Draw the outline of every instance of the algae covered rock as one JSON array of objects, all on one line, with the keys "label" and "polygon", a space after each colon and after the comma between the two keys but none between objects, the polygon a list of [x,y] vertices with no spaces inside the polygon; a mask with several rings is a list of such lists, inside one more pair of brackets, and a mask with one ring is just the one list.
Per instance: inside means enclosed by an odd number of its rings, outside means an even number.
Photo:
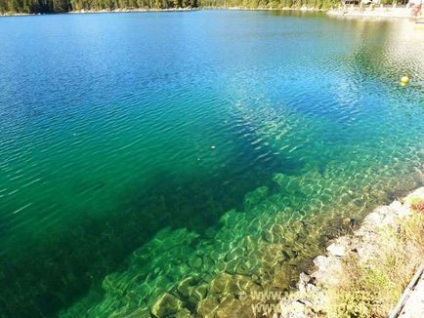
[{"label": "algae covered rock", "polygon": [[253,191],[246,194],[244,200],[244,206],[247,210],[257,205],[263,200],[265,199],[269,192],[269,191],[268,187],[264,186],[258,188]]},{"label": "algae covered rock", "polygon": [[164,293],[154,304],[152,308],[151,313],[154,317],[160,318],[167,317],[173,315],[175,315],[180,312],[183,308],[183,303],[181,300],[174,296],[168,293]]},{"label": "algae covered rock", "polygon": [[201,285],[193,288],[190,291],[189,297],[188,300],[189,302],[194,304],[205,298],[208,292],[208,285],[205,283]]},{"label": "algae covered rock", "polygon": [[287,183],[287,179],[289,178],[282,173],[276,173],[273,178],[273,181],[279,185],[280,187],[284,187]]},{"label": "algae covered rock", "polygon": [[190,294],[190,290],[198,283],[198,279],[197,279],[193,277],[186,277],[186,278],[179,282],[178,287],[177,285],[177,290],[180,295],[184,297],[188,297]]},{"label": "algae covered rock", "polygon": [[215,312],[218,308],[219,306],[219,302],[217,298],[216,297],[208,296],[208,297],[202,300],[198,303],[197,310],[196,309],[197,313],[200,317],[206,317],[204,318],[213,317]]},{"label": "algae covered rock", "polygon": [[252,310],[252,304],[249,302],[243,302],[237,299],[230,295],[225,297],[221,301],[220,305],[216,312],[216,318],[239,317],[250,317],[254,316],[254,312]]},{"label": "algae covered rock", "polygon": [[199,279],[195,277],[187,277],[181,281],[178,285],[176,289],[181,299],[185,304],[190,306],[195,305],[201,300],[206,297],[208,290],[208,285],[205,283],[200,283]]},{"label": "algae covered rock", "polygon": [[176,313],[175,318],[191,318],[193,317],[189,310],[185,308],[177,312],[177,315]]}]

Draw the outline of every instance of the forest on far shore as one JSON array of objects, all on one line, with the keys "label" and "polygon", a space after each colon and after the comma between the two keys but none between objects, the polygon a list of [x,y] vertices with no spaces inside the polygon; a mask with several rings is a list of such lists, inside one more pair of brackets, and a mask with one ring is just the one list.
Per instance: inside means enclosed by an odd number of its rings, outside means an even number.
[{"label": "forest on far shore", "polygon": [[79,11],[83,10],[88,11],[127,9],[158,9],[183,8],[198,7],[197,0],[0,0],[0,12],[4,14],[7,13],[35,13],[64,13],[72,11]]},{"label": "forest on far shore", "polygon": [[0,0],[0,14],[24,13],[28,14],[49,13],[64,13],[74,11],[97,11],[104,10],[161,9],[211,7],[219,7],[223,8],[228,7],[259,8],[294,8],[304,6],[319,8],[327,8],[339,5],[341,0]]}]

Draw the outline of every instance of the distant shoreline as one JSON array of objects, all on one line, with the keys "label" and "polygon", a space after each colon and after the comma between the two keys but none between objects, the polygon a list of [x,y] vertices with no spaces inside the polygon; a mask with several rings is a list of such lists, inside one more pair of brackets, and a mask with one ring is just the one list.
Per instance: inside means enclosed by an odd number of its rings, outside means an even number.
[{"label": "distant shoreline", "polygon": [[384,6],[376,7],[372,5],[368,6],[358,5],[360,6],[349,5],[351,6],[340,6],[337,8],[321,9],[323,8],[309,7],[306,6],[298,7],[269,8],[265,7],[252,8],[244,7],[208,7],[159,9],[151,8],[118,9],[110,10],[106,9],[98,10],[80,10],[65,12],[41,13],[0,13],[0,17],[15,16],[34,16],[41,15],[64,14],[91,14],[114,13],[129,13],[152,12],[185,12],[192,11],[213,10],[236,11],[286,11],[309,12],[325,12],[330,16],[334,17],[349,18],[414,18],[412,14],[412,7],[402,6],[403,7],[389,6]]},{"label": "distant shoreline", "polygon": [[325,12],[329,9],[323,9],[312,7],[308,7],[304,6],[299,8],[292,7],[274,8],[260,7],[256,8],[240,7],[207,7],[185,8],[171,8],[167,9],[145,8],[123,9],[118,9],[110,10],[106,9],[98,10],[78,10],[66,12],[37,13],[0,13],[0,17],[17,16],[32,16],[45,15],[68,14],[88,14],[111,13],[128,13],[151,12],[186,12],[193,11],[212,10],[235,11],[289,11],[312,12]]},{"label": "distant shoreline", "polygon": [[29,16],[50,15],[83,14],[113,13],[127,13],[150,12],[176,12],[195,11],[202,10],[199,8],[180,8],[176,9],[172,8],[168,9],[159,9],[151,8],[153,9],[141,8],[137,8],[133,9],[119,9],[109,10],[105,9],[101,10],[78,10],[66,12],[62,12],[40,13],[0,13],[0,17],[15,16]]}]

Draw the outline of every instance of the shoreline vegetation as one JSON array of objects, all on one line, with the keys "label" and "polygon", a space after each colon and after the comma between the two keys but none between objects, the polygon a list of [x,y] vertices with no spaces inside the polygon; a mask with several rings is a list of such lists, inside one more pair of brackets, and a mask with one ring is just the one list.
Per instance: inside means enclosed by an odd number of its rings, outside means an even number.
[{"label": "shoreline vegetation", "polygon": [[310,7],[303,7],[297,8],[293,7],[273,8],[258,8],[236,7],[196,7],[194,8],[169,8],[165,9],[147,8],[133,8],[111,9],[91,10],[87,10],[83,9],[79,10],[64,12],[35,13],[14,13],[10,12],[6,13],[0,13],[0,17],[3,16],[5,17],[10,16],[34,16],[39,15],[62,14],[88,14],[111,13],[128,13],[151,12],[187,12],[191,11],[212,10],[218,10],[241,11],[298,11],[321,12],[325,12],[329,10],[325,9]]},{"label": "shoreline vegetation", "polygon": [[[110,13],[135,12],[177,12],[207,10],[264,11],[320,11],[324,12],[334,7],[336,1],[330,0],[331,4],[312,5],[308,6],[306,1],[298,5],[292,0],[279,0],[284,3],[274,1],[273,3],[261,6],[259,2],[251,5],[246,5],[247,2],[230,6],[210,3],[204,5],[196,0],[185,0],[187,3],[179,5],[172,3],[167,3],[163,4],[156,3],[152,5],[148,4],[143,6],[132,5],[128,6],[123,6],[116,2],[112,5],[96,7],[98,6],[89,4],[71,6],[73,5],[66,6],[66,9],[55,9],[55,5],[49,5],[40,9],[36,9],[32,7],[26,7],[10,9],[7,5],[3,5],[6,0],[0,0],[0,16],[21,16],[34,15],[59,14]],[[146,0],[129,0],[142,2]],[[325,2],[327,0],[317,0],[315,3],[319,1]],[[46,0],[49,1],[56,1],[54,0]],[[148,1],[156,1],[154,0],[147,0]]]},{"label": "shoreline vegetation", "polygon": [[[390,205],[378,207],[366,216],[359,228],[353,230],[352,234],[337,238],[326,249],[326,255],[320,255],[314,259],[314,269],[311,274],[301,273],[299,278],[298,289],[280,301],[280,317],[336,317],[340,318],[355,317],[386,317],[396,309],[396,315],[400,310],[407,317],[418,317],[424,314],[423,302],[424,296],[412,291],[412,297],[405,302],[400,302],[402,294],[418,269],[422,267],[422,256],[424,252],[424,187],[421,187],[402,199],[393,201]],[[413,311],[415,315],[408,315],[408,311]],[[421,314],[416,315],[417,311]]]},{"label": "shoreline vegetation", "polygon": [[[260,6],[260,2],[253,5],[242,5],[228,6],[216,5],[203,5],[196,0],[185,0],[185,5],[181,2],[184,0],[175,0],[170,4],[156,4],[152,6],[144,6],[140,7],[132,6],[123,6],[116,3],[107,7],[94,8],[89,4],[85,3],[83,6],[77,5],[75,10],[73,6],[65,6],[66,9],[55,9],[54,4],[48,4],[48,8],[44,8],[40,10],[35,10],[25,6],[24,7],[7,11],[5,4],[8,0],[0,0],[0,16],[27,16],[53,14],[88,14],[111,13],[127,13],[150,12],[181,12],[205,10],[264,11],[290,11],[313,12],[326,12],[329,16],[347,18],[414,18],[411,6],[382,5],[378,6],[370,5],[337,5],[338,1],[331,1],[331,4],[323,0],[321,4],[317,5],[318,1],[314,2],[314,5],[308,6],[307,1],[298,5],[294,0],[279,0],[284,2],[292,2],[288,5],[282,5],[278,2],[274,1],[266,6]],[[137,1],[142,2],[146,0],[125,0],[128,1]],[[61,1],[73,1],[71,0],[58,0]],[[57,0],[47,0],[51,2]]]}]

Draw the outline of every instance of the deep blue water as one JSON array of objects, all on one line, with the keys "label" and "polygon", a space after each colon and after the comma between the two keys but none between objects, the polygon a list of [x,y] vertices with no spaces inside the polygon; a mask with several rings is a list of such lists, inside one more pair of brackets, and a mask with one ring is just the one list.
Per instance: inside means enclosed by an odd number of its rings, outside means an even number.
[{"label": "deep blue water", "polygon": [[[207,301],[224,297],[236,301],[234,288],[217,291],[214,287],[219,279],[227,282],[240,276],[256,288],[286,290],[304,262],[322,249],[325,230],[347,216],[358,218],[375,206],[391,200],[422,183],[424,150],[423,105],[424,70],[422,31],[407,22],[337,20],[318,14],[269,12],[197,11],[189,12],[31,16],[0,18],[0,316],[11,317],[45,316],[108,317],[114,312],[124,316],[136,312],[139,317],[147,317],[164,292],[171,292],[174,309],[162,309],[167,314],[196,312],[201,316],[209,310]],[[402,87],[398,80],[405,75],[411,76],[411,84]],[[285,279],[276,278],[277,272],[295,268]],[[181,282],[189,282],[190,292],[181,292]]]}]

